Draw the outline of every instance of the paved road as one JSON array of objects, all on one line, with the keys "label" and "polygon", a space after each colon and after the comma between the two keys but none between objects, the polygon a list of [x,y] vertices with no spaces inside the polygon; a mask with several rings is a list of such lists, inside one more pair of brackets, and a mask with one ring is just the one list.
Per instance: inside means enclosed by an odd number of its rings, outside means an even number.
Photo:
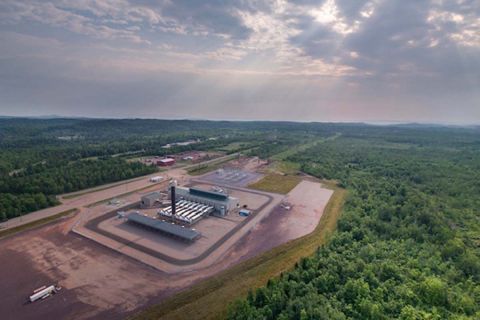
[{"label": "paved road", "polygon": [[9,220],[0,224],[2,230],[18,226],[57,214],[65,211],[71,209],[83,207],[95,202],[114,197],[121,194],[139,189],[152,184],[149,180],[149,177],[159,175],[156,172],[155,174],[143,177],[144,179],[123,183],[104,190],[96,191],[70,199],[61,199],[62,204],[30,213],[26,215]]},{"label": "paved road", "polygon": [[[175,168],[162,172],[157,172],[143,177],[139,177],[127,180],[123,182],[117,182],[79,191],[80,195],[76,197],[68,199],[63,198],[67,195],[61,195],[57,198],[63,203],[57,206],[44,209],[37,211],[15,218],[9,220],[0,224],[0,230],[3,230],[15,227],[41,219],[75,208],[79,209],[93,203],[118,196],[125,193],[141,189],[153,184],[148,180],[152,177],[160,175],[167,179],[172,178],[179,180],[185,179],[186,171],[191,167],[199,165],[195,164],[179,168]],[[203,162],[200,164],[207,164],[236,156],[236,154],[229,155],[209,160]],[[90,193],[82,194],[86,192]]]}]

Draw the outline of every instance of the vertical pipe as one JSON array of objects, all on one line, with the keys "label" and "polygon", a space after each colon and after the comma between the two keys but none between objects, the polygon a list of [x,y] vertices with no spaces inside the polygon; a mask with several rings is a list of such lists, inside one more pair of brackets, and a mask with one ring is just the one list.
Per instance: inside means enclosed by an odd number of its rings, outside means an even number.
[{"label": "vertical pipe", "polygon": [[171,204],[172,212],[172,216],[175,216],[176,212],[176,201],[175,190],[175,186],[171,186]]}]

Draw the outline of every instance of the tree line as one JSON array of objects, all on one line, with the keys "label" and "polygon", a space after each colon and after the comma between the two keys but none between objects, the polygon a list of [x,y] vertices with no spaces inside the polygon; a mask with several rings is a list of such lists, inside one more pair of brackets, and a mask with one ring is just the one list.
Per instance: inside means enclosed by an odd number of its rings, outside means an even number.
[{"label": "tree line", "polygon": [[231,306],[228,318],[233,320],[252,319],[398,319],[406,320],[427,319],[480,319],[480,223],[478,212],[480,205],[480,135],[474,130],[459,129],[391,128],[391,132],[383,128],[376,129],[368,128],[358,133],[347,131],[340,138],[320,144],[287,159],[301,165],[303,171],[323,179],[334,179],[350,192],[338,225],[338,229],[328,244],[318,249],[315,255],[300,260],[294,269],[268,281],[266,286],[250,292],[246,298],[238,301]]},{"label": "tree line", "polygon": [[0,220],[8,219],[19,216],[23,214],[58,204],[55,195],[81,190],[103,184],[127,179],[148,174],[154,172],[157,168],[146,166],[140,163],[128,163],[124,159],[114,158],[100,160],[78,161],[73,163],[38,171],[33,173],[25,172],[12,176],[8,175],[0,177]]}]

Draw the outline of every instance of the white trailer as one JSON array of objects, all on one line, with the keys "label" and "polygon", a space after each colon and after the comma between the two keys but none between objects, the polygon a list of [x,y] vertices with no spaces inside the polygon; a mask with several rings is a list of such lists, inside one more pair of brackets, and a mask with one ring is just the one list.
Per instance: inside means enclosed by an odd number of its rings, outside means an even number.
[{"label": "white trailer", "polygon": [[29,298],[30,302],[34,302],[41,299],[44,299],[55,293],[60,289],[58,288],[57,288],[53,285],[49,285],[51,286],[45,287],[45,286],[38,289],[34,291],[34,292]]},{"label": "white trailer", "polygon": [[163,177],[161,176],[155,176],[150,178],[150,182],[157,183],[157,182],[161,182],[163,179]]}]

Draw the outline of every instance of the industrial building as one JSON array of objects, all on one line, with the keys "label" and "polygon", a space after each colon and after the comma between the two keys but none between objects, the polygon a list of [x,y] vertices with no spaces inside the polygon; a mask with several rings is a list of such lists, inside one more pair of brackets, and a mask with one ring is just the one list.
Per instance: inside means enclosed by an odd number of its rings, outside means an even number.
[{"label": "industrial building", "polygon": [[[205,190],[197,188],[192,187],[190,188],[176,187],[175,196],[175,201],[184,200],[195,203],[208,206],[213,208],[213,212],[218,215],[225,216],[231,210],[239,207],[239,201],[237,198],[231,197],[227,194],[219,192]],[[170,196],[172,199],[171,190],[170,192]]]},{"label": "industrial building", "polygon": [[179,222],[184,223],[193,224],[205,216],[213,212],[214,208],[213,206],[205,205],[195,202],[185,200],[181,200],[175,202],[175,208],[176,212],[173,215],[173,207],[171,206],[164,209],[158,211],[158,214],[163,217],[170,218]]},{"label": "industrial building", "polygon": [[174,165],[176,161],[172,158],[167,158],[163,159],[157,160],[156,164],[163,167],[170,166]]},{"label": "industrial building", "polygon": [[127,216],[127,221],[134,224],[139,225],[166,235],[171,237],[190,242],[196,240],[201,235],[198,231],[171,223],[159,220],[133,212]]},{"label": "industrial building", "polygon": [[160,202],[160,196],[161,196],[159,192],[152,192],[150,193],[145,195],[141,197],[141,201],[140,206],[142,208],[152,208],[159,200]]}]

